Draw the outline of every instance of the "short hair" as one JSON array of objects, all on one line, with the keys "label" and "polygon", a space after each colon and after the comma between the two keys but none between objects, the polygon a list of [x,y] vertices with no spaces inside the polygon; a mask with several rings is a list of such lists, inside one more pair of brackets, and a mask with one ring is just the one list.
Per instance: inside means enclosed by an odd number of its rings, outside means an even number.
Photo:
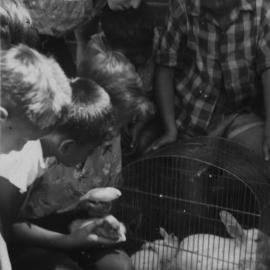
[{"label": "short hair", "polygon": [[113,105],[116,109],[118,119],[122,125],[123,125],[130,121],[135,116],[148,114],[147,113],[150,103],[144,94],[142,81],[131,62],[121,53],[116,51],[105,50],[99,49],[88,50],[86,58],[78,67],[78,73],[83,77],[91,78],[104,88],[108,93],[111,99]]},{"label": "short hair", "polygon": [[142,3],[136,10],[132,8],[123,10],[112,10],[108,7],[105,8],[101,16],[101,26],[106,38],[109,42],[113,49],[126,48],[128,57],[129,51],[142,51],[140,52],[146,51],[146,47],[152,49],[153,40],[154,34],[153,29],[154,27],[149,14],[147,4]]},{"label": "short hair", "polygon": [[78,144],[82,145],[90,143],[96,146],[100,145],[106,140],[111,140],[115,134],[116,128],[114,115],[109,95],[104,89],[92,80],[83,78],[77,78],[71,82],[72,91],[73,95],[71,104],[68,106],[61,123],[56,127],[56,131],[66,134],[75,140]]},{"label": "short hair", "polygon": [[33,123],[41,129],[53,127],[62,116],[62,112],[64,107],[69,105],[71,101],[71,88],[68,79],[60,67],[53,58],[49,58],[22,44],[5,51],[1,51],[0,67],[1,87],[2,95],[14,103],[14,106],[20,106],[25,114],[29,119]]},{"label": "short hair", "polygon": [[33,46],[37,40],[37,31],[33,28],[32,23],[31,17],[29,12],[22,2],[21,0],[0,0],[0,33],[1,43],[3,42],[4,47],[9,47],[12,45],[16,45],[20,43],[26,44],[30,46]]}]

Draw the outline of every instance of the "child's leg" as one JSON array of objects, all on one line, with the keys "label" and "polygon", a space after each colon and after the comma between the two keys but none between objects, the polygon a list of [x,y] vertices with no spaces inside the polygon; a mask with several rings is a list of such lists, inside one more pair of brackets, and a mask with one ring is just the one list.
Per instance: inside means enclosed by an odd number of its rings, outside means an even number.
[{"label": "child's leg", "polygon": [[51,250],[47,250],[38,248],[30,248],[24,249],[16,250],[16,255],[12,256],[12,262],[13,270],[20,270],[24,269],[31,270],[83,270],[76,263],[65,254]]},{"label": "child's leg", "polygon": [[74,254],[74,260],[78,262],[84,270],[133,270],[130,257],[124,252],[120,250],[111,248],[95,248],[97,249],[92,249],[82,253],[78,254]]},{"label": "child's leg", "polygon": [[264,125],[263,120],[258,116],[251,112],[249,113],[244,113],[238,116],[233,122],[230,126],[227,133],[227,138],[244,146],[258,155],[263,157],[263,152],[262,147],[263,143]]},{"label": "child's leg", "polygon": [[99,270],[131,270],[133,269],[130,258],[127,254],[122,251],[118,250],[114,250],[109,253],[106,254],[98,260],[96,262],[96,269]]}]

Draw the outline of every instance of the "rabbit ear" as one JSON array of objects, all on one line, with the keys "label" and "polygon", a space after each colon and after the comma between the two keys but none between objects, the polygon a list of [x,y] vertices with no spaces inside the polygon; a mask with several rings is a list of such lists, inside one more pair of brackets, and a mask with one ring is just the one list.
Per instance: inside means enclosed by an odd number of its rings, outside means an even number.
[{"label": "rabbit ear", "polygon": [[163,238],[166,243],[171,245],[174,246],[178,247],[178,237],[173,234],[168,234],[164,228],[160,227],[160,234]]},{"label": "rabbit ear", "polygon": [[226,211],[221,211],[220,213],[220,217],[222,222],[225,226],[227,230],[231,237],[242,240],[241,239],[244,237],[244,232],[241,226],[232,214]]},{"label": "rabbit ear", "polygon": [[169,236],[165,229],[161,227],[160,227],[159,231],[161,236],[162,236],[164,240],[168,239],[169,237]]}]

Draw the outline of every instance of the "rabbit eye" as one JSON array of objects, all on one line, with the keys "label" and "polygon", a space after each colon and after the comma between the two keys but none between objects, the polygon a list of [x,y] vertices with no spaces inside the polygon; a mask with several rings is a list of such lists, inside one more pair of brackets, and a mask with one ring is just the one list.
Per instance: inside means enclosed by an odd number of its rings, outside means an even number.
[{"label": "rabbit eye", "polygon": [[261,242],[261,238],[258,238],[254,241],[257,243]]}]

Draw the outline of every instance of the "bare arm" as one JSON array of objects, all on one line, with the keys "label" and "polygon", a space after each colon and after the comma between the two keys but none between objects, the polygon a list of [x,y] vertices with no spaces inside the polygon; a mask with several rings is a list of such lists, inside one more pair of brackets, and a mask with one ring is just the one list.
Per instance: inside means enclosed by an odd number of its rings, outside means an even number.
[{"label": "bare arm", "polygon": [[164,135],[151,145],[151,149],[154,150],[164,145],[175,141],[177,137],[177,130],[175,120],[174,97],[174,86],[173,82],[174,76],[174,69],[172,68],[159,65],[156,70],[155,77],[156,102],[163,122],[164,128]]},{"label": "bare arm", "polygon": [[264,95],[265,113],[266,118],[265,123],[264,143],[263,146],[264,156],[266,160],[269,160],[270,156],[269,154],[270,144],[270,69],[268,69],[263,72],[262,77],[263,91]]},{"label": "bare arm", "polygon": [[11,265],[8,253],[7,247],[5,241],[0,233],[0,269],[3,270],[12,270]]},{"label": "bare arm", "polygon": [[91,247],[95,246],[106,245],[110,245],[115,244],[115,241],[109,240],[92,233],[93,229],[100,225],[101,219],[96,219],[90,226],[84,227],[72,233],[68,234],[63,234],[42,228],[38,226],[33,224],[21,223],[17,223],[13,225],[13,233],[14,241],[20,244],[35,246],[46,248],[51,248],[63,250],[82,249]]},{"label": "bare arm", "polygon": [[3,227],[3,233],[7,238],[12,224],[16,219],[25,197],[25,195],[20,193],[19,189],[8,181],[7,179],[0,177],[0,212],[1,220]]}]

